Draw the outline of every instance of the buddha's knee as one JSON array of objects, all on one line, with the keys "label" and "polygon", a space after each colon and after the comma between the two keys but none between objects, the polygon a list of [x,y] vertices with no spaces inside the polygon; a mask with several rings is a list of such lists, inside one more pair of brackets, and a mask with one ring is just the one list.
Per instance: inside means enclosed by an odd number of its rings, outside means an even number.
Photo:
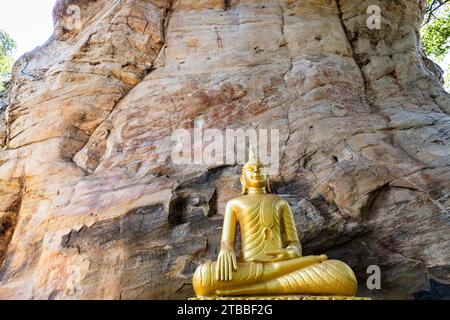
[{"label": "buddha's knee", "polygon": [[196,270],[193,277],[193,286],[195,293],[199,296],[208,296],[212,295],[215,291],[214,287],[215,277],[214,279],[215,271],[215,263],[209,262],[199,266]]},{"label": "buddha's knee", "polygon": [[357,283],[357,280],[355,275],[351,268],[345,263],[341,261],[337,260],[328,260],[321,263],[325,265],[326,266],[330,266],[333,273],[338,274],[342,277],[351,282],[354,282],[356,287]]},{"label": "buddha's knee", "polygon": [[357,279],[354,273],[350,267],[345,263],[341,261],[337,260],[329,260],[322,263],[322,265],[326,270],[329,275],[330,275],[332,279],[336,279],[336,288],[339,288],[340,294],[351,295],[355,295],[357,291]]}]

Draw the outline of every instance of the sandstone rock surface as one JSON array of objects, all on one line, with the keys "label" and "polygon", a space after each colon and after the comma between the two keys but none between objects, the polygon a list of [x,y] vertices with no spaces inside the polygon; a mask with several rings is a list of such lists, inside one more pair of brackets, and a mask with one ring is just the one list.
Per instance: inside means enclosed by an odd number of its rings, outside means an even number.
[{"label": "sandstone rock surface", "polygon": [[[358,274],[361,295],[388,298],[410,298],[430,288],[430,278],[439,283],[450,282],[450,95],[443,90],[439,74],[422,52],[418,33],[424,0],[300,0],[198,0],[59,0],[54,10],[55,32],[47,43],[22,57],[16,65],[9,95],[0,97],[0,180],[0,299],[171,299],[192,297],[191,275],[198,264],[217,256],[224,203],[240,193],[239,166],[176,166],[170,161],[172,132],[179,128],[192,128],[195,120],[203,119],[208,127],[223,129],[231,127],[281,129],[281,171],[273,179],[274,189],[291,203],[307,254],[324,253],[347,262]],[[365,285],[368,265],[381,266],[383,291],[368,291]],[[382,29],[367,29],[367,6],[377,4],[382,10]],[[72,4],[80,7],[81,23],[75,28],[67,28]]]}]

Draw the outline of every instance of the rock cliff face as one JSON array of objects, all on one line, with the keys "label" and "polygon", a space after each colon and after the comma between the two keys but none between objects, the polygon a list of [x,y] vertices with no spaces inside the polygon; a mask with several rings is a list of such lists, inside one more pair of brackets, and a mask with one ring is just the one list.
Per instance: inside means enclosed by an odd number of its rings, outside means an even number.
[{"label": "rock cliff face", "polygon": [[[222,129],[230,127],[280,129],[281,173],[272,178],[275,190],[292,204],[306,254],[324,253],[347,262],[358,274],[361,295],[389,298],[412,298],[418,293],[429,289],[430,278],[437,284],[450,282],[450,98],[439,82],[440,76],[422,53],[418,33],[424,2],[420,0],[265,0],[60,0],[54,9],[55,33],[47,43],[21,58],[16,65],[9,95],[0,97],[0,187],[0,299],[133,299],[186,298],[192,296],[191,276],[197,265],[217,255],[224,204],[239,193],[239,166],[175,166],[171,161],[171,133],[178,128],[191,128],[195,120],[202,118],[207,126]],[[382,271],[382,291],[367,291],[366,283],[368,265],[379,265]],[[367,6],[375,4],[382,8],[381,30],[369,30],[367,26]],[[67,28],[75,4],[82,20],[75,28]]]}]

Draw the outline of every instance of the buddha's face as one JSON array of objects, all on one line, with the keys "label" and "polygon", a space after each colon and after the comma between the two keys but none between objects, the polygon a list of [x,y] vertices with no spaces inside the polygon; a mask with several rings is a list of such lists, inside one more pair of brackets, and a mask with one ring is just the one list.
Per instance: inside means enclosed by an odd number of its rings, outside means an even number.
[{"label": "buddha's face", "polygon": [[248,188],[265,188],[267,184],[267,178],[268,178],[266,170],[264,166],[260,164],[248,164],[244,167],[243,172],[243,176],[244,182]]}]

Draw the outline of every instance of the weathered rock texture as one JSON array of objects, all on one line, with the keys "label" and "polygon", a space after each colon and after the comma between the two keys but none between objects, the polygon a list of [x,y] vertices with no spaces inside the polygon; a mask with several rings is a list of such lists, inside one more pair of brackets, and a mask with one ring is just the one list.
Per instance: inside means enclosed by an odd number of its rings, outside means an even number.
[{"label": "weathered rock texture", "polygon": [[[201,117],[209,127],[224,129],[229,127],[281,129],[281,173],[273,178],[275,190],[291,202],[307,254],[326,253],[349,263],[358,273],[362,295],[389,298],[413,298],[416,293],[428,290],[430,277],[439,283],[450,282],[450,96],[442,89],[436,69],[422,54],[418,30],[425,1],[413,0],[278,0],[115,0],[60,0],[55,7],[55,33],[47,43],[21,58],[16,64],[6,112],[0,111],[0,139],[6,147],[0,153],[0,298],[69,299],[81,298],[126,299],[186,298],[192,295],[191,276],[197,265],[217,255],[224,202],[240,193],[239,167],[176,166],[170,161],[171,133],[178,128],[189,128]],[[365,285],[367,266],[375,264],[381,266],[383,290],[369,292]],[[366,23],[368,5],[379,4],[383,15],[381,30],[368,30]],[[68,5],[81,6],[82,28],[69,30],[66,26]]]}]

